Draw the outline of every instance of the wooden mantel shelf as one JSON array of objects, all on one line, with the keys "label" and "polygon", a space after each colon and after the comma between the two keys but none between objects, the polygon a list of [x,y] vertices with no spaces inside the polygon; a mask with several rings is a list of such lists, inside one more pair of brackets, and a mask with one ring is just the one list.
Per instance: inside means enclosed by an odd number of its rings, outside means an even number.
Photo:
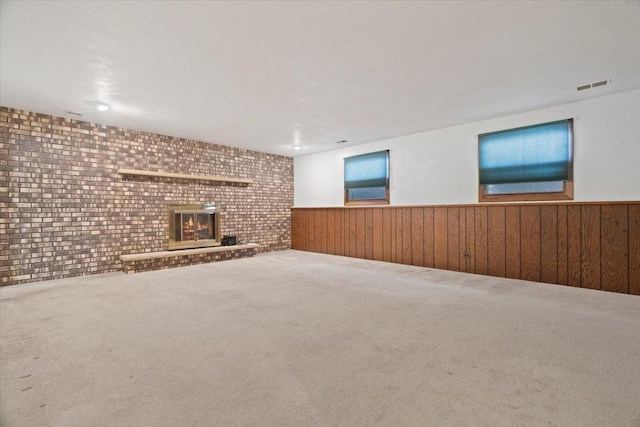
[{"label": "wooden mantel shelf", "polygon": [[252,184],[252,180],[216,176],[184,174],[139,170],[127,169],[118,169],[117,173],[121,175],[133,175],[142,176],[159,177],[183,179],[212,181],[221,182],[245,184]]}]

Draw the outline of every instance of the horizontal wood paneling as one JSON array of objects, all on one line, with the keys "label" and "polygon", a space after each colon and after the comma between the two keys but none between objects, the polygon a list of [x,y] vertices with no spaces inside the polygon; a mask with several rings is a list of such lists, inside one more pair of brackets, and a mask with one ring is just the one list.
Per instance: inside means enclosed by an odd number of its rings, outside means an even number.
[{"label": "horizontal wood paneling", "polygon": [[313,208],[294,208],[291,215],[292,249],[401,263],[503,277],[515,278],[640,295],[640,202],[535,204],[386,207]]}]

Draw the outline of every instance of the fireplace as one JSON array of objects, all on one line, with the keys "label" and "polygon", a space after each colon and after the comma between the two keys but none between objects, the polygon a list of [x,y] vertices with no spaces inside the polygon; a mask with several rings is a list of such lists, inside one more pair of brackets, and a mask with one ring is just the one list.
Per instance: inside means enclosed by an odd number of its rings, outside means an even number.
[{"label": "fireplace", "polygon": [[169,250],[215,246],[220,246],[219,217],[220,206],[213,204],[203,204],[201,205],[174,205],[169,207]]}]

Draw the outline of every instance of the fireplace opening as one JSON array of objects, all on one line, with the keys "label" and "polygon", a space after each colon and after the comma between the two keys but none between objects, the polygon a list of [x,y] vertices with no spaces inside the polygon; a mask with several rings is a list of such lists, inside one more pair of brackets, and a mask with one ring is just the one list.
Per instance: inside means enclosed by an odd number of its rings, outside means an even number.
[{"label": "fireplace opening", "polygon": [[205,204],[201,205],[174,205],[169,207],[169,250],[201,247],[216,246],[220,245],[219,228],[219,206],[214,204]]}]

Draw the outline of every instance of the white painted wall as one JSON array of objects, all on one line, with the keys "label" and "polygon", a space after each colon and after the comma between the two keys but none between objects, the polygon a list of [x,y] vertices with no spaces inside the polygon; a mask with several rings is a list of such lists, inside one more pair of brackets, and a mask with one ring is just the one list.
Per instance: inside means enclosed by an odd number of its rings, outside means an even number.
[{"label": "white painted wall", "polygon": [[477,134],[570,118],[574,118],[574,195],[576,201],[615,201],[640,200],[640,89],[543,109],[442,129],[305,156],[296,157],[294,161],[294,206],[299,207],[343,206],[343,157],[386,149],[390,149],[390,205],[417,205],[478,203],[478,189]]}]

